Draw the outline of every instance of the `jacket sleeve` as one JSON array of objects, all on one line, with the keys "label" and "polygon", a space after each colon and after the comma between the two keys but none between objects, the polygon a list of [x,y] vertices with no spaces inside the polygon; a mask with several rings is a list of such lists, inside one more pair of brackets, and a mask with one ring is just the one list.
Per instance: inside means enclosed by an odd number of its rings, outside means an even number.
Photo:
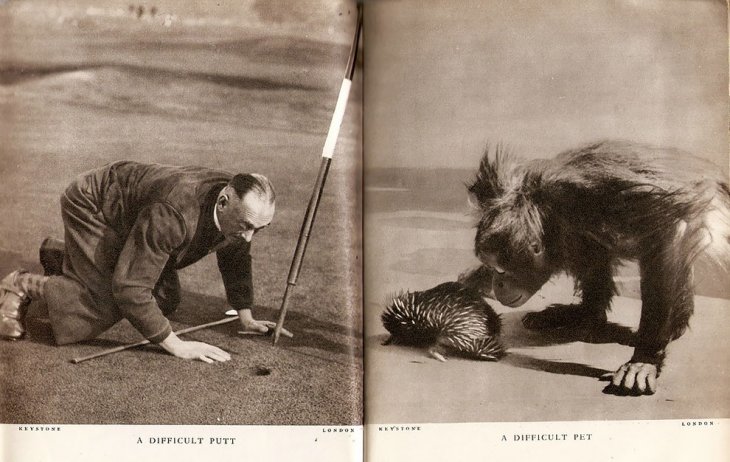
[{"label": "jacket sleeve", "polygon": [[250,253],[250,243],[243,241],[228,245],[217,251],[217,261],[224,285],[228,302],[230,306],[237,310],[250,309],[253,307],[253,298],[252,265]]},{"label": "jacket sleeve", "polygon": [[170,324],[158,306],[152,294],[153,289],[173,251],[185,241],[186,229],[182,216],[167,203],[155,203],[140,211],[118,259],[112,282],[113,296],[123,315],[141,334],[152,342],[158,343],[166,338],[171,332]]}]

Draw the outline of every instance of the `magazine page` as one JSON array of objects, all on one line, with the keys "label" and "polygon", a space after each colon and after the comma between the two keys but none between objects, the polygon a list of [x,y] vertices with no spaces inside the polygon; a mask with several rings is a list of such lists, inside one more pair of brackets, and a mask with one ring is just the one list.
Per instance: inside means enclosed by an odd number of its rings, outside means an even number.
[{"label": "magazine page", "polygon": [[727,326],[730,304],[727,245],[729,224],[727,111],[728,77],[727,5],[721,1],[426,1],[371,1],[366,7],[364,240],[365,254],[366,439],[368,460],[445,460],[450,459],[539,460],[728,460],[730,397],[726,384],[730,351]]},{"label": "magazine page", "polygon": [[[361,167],[362,61],[357,61],[350,93],[340,92],[358,17],[356,2],[323,0],[296,2],[266,0],[233,2],[80,0],[68,1],[0,1],[0,202],[0,263],[2,324],[0,402],[2,460],[242,460],[277,460],[295,454],[306,460],[360,460],[362,456]],[[270,334],[277,320],[293,256],[338,98],[348,103],[301,268],[290,295],[286,318],[276,346]]]}]

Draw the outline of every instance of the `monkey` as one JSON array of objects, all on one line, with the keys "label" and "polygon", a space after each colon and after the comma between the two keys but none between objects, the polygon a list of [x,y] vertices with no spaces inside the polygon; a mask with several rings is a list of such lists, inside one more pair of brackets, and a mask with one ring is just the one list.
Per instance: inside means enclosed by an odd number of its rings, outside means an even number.
[{"label": "monkey", "polygon": [[720,169],[710,162],[676,149],[619,141],[607,140],[565,151],[550,159],[520,161],[501,144],[494,149],[487,146],[474,180],[467,187],[478,214],[475,241],[475,254],[484,266],[491,271],[493,295],[506,307],[520,307],[554,275],[564,273],[573,277],[580,303],[571,305],[551,305],[542,311],[527,313],[522,324],[529,329],[581,328],[596,333],[607,321],[607,313],[616,290],[612,274],[622,261],[638,261],[641,283],[641,314],[632,357],[611,375],[606,393],[640,395],[653,394],[666,356],[667,345],[685,332],[694,309],[693,261],[704,252],[726,270],[730,255],[730,188]]}]

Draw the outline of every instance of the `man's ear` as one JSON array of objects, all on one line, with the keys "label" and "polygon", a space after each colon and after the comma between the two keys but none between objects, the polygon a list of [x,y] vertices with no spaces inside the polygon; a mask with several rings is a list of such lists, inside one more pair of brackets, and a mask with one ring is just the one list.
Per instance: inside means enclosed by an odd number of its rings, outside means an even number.
[{"label": "man's ear", "polygon": [[236,194],[235,189],[231,185],[227,185],[222,189],[217,201],[217,205],[218,205],[222,208],[226,206],[230,203],[232,197]]},{"label": "man's ear", "polygon": [[224,208],[228,205],[229,201],[229,197],[225,190],[225,188],[218,197],[217,202],[216,200],[216,205],[219,209],[223,209]]}]

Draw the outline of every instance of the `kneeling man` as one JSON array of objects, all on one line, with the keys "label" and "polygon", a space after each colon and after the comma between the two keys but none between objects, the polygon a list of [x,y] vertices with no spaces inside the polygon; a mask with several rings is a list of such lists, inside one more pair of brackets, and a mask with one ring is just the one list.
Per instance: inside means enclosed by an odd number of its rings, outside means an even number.
[{"label": "kneeling man", "polygon": [[275,208],[275,193],[268,179],[260,174],[231,174],[200,167],[177,167],[121,161],[80,175],[61,196],[61,209],[65,232],[65,243],[57,251],[54,265],[52,241],[46,240],[40,251],[46,276],[16,270],[0,282],[0,337],[19,340],[25,333],[23,319],[28,302],[35,298],[45,301],[56,342],[61,345],[94,338],[125,317],[145,337],[177,357],[208,362],[229,360],[231,355],[221,349],[201,342],[183,341],[174,334],[165,315],[175,310],[180,300],[180,287],[177,270],[195,262],[215,251],[228,302],[235,309],[245,330],[265,332],[275,323],[255,320],[252,315],[253,295],[250,249],[250,241],[255,233],[271,223]]}]

